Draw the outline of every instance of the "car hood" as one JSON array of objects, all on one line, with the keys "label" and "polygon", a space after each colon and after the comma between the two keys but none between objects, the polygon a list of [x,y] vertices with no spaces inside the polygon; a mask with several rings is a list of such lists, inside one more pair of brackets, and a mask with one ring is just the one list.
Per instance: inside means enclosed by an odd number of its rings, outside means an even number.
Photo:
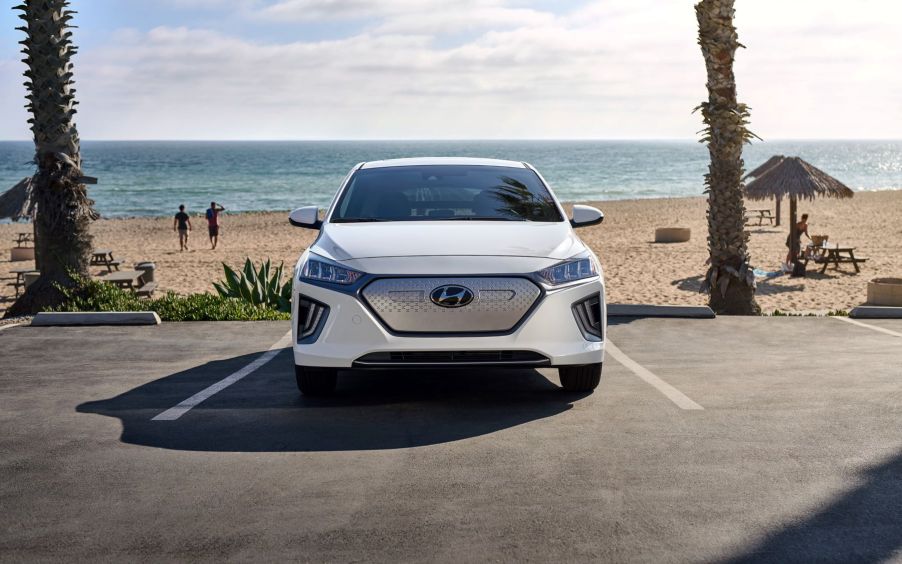
[{"label": "car hood", "polygon": [[326,257],[340,261],[359,259],[393,257],[449,256],[480,256],[529,257],[562,260],[584,251],[585,247],[566,222],[553,223],[480,221],[410,221],[404,222],[361,223],[327,223],[311,251]]}]

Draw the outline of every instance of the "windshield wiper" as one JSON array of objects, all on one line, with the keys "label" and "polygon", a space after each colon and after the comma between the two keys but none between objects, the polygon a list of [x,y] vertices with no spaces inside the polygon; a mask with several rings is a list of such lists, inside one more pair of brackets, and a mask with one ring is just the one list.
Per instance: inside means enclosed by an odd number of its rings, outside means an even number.
[{"label": "windshield wiper", "polygon": [[446,221],[460,221],[464,220],[469,221],[528,221],[523,218],[493,216],[492,217],[470,216],[453,216],[455,217],[431,218],[432,219]]},{"label": "windshield wiper", "polygon": [[472,216],[432,217],[423,216],[425,217],[415,217],[400,219],[393,219],[370,217],[360,217],[336,218],[331,221],[333,223],[355,223],[376,222],[399,221],[409,221],[413,222],[420,221],[512,221],[523,222],[528,220],[524,218],[490,216],[492,217]]},{"label": "windshield wiper", "polygon": [[337,218],[332,220],[332,223],[352,223],[375,222],[380,222],[391,221],[383,218],[351,217],[349,218]]}]

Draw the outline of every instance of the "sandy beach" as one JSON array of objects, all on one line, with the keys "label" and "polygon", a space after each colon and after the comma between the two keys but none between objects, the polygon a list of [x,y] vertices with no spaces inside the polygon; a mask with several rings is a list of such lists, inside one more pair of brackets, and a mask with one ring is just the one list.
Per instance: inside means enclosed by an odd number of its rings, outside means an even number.
[{"label": "sandy beach", "polygon": [[[590,202],[605,211],[606,219],[601,225],[580,230],[579,235],[596,251],[605,271],[609,303],[704,304],[707,298],[697,292],[707,259],[705,198],[691,198]],[[183,293],[213,291],[211,283],[222,278],[221,262],[239,266],[247,256],[257,261],[267,258],[291,268],[302,250],[312,242],[315,232],[289,226],[286,211],[224,215],[220,246],[214,251],[210,250],[204,219],[194,215],[189,252],[179,252],[171,217],[97,220],[92,226],[96,247],[113,249],[115,258],[124,258],[129,268],[135,261],[154,261],[159,290]],[[858,192],[852,200],[823,200],[801,203],[798,210],[811,214],[809,233],[830,235],[830,241],[856,247],[856,255],[869,258],[857,276],[850,264],[838,271],[831,267],[822,275],[810,264],[808,277],[795,279],[784,276],[759,281],[758,300],[764,311],[818,312],[851,308],[865,302],[867,282],[874,277],[902,276],[902,191]],[[775,272],[786,253],[785,240],[788,227],[788,205],[784,205],[784,218],[782,227],[750,227],[753,266]],[[30,230],[30,224],[0,224],[0,240],[5,242],[0,252],[1,308],[6,308],[13,295],[10,270],[30,266],[31,262],[9,262],[11,245],[16,233]],[[654,244],[654,227],[680,226],[692,229],[692,238],[688,243]],[[766,203],[750,202],[748,208],[766,207]]]}]

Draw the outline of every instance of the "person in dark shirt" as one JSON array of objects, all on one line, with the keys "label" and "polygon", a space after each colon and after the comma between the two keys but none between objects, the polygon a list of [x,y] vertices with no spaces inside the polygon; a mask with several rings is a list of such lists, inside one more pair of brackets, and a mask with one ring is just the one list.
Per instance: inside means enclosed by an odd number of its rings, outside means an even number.
[{"label": "person in dark shirt", "polygon": [[803,234],[811,240],[811,238],[808,233],[808,222],[809,214],[801,214],[801,219],[796,225],[796,241],[791,240],[792,236],[791,234],[787,236],[786,245],[789,249],[786,259],[787,265],[791,268],[793,263],[799,255],[801,248],[801,238]]},{"label": "person in dark shirt", "polygon": [[179,205],[179,212],[174,216],[173,229],[178,231],[179,235],[180,251],[188,250],[188,236],[189,232],[192,228],[190,218],[186,212],[185,214],[185,205]]}]

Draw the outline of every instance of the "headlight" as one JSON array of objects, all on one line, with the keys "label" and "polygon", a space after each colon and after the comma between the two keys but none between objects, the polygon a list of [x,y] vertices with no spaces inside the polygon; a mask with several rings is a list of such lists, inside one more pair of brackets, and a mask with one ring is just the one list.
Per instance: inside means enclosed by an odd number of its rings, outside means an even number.
[{"label": "headlight", "polygon": [[363,273],[343,267],[333,263],[308,257],[308,259],[303,266],[299,275],[299,280],[303,281],[304,279],[337,284],[346,285],[352,284],[361,277]]},{"label": "headlight", "polygon": [[583,257],[566,261],[542,270],[537,273],[544,281],[551,285],[559,285],[579,280],[597,276],[598,272],[593,259],[590,257]]}]

